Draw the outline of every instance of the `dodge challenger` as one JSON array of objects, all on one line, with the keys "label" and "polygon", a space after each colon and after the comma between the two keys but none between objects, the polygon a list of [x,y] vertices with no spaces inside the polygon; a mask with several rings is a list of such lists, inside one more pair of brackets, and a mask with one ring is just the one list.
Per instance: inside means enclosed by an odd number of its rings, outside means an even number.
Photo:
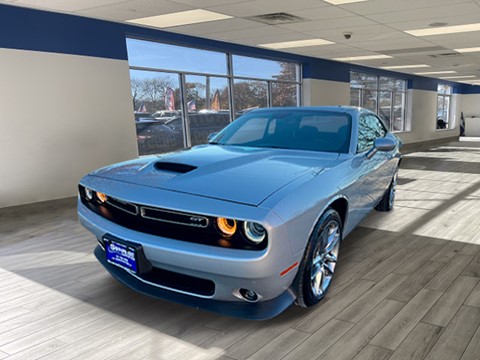
[{"label": "dodge challenger", "polygon": [[79,183],[78,212],[81,223],[95,235],[98,244],[94,252],[99,261],[113,277],[134,290],[152,296],[232,316],[254,319],[265,319],[274,317],[294,303],[303,307],[311,307],[318,303],[327,293],[334,275],[342,240],[374,209],[387,212],[393,208],[398,167],[400,160],[400,142],[374,113],[364,109],[351,107],[302,107],[298,108],[269,108],[250,111],[210,137],[207,144],[176,152],[140,158],[105,167],[86,175]]}]

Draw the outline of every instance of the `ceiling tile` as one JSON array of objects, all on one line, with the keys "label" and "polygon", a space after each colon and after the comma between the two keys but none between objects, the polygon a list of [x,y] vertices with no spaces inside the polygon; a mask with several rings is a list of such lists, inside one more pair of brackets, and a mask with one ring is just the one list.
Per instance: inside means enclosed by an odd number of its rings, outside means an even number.
[{"label": "ceiling tile", "polygon": [[449,5],[467,3],[471,3],[471,0],[400,0],[372,0],[368,1],[341,5],[341,7],[360,15],[368,15],[373,14],[395,12],[405,10],[420,9],[425,8],[427,10],[433,7],[444,5]]},{"label": "ceiling tile", "polygon": [[144,17],[166,14],[190,10],[195,9],[190,6],[171,2],[166,0],[129,0],[118,4],[107,6],[92,8],[74,12],[80,15],[102,18],[105,19],[121,21],[126,20],[136,19]]},{"label": "ceiling tile", "polygon": [[427,37],[429,42],[433,43],[452,49],[456,48],[460,48],[475,47],[480,46],[480,32],[468,32],[470,33],[454,34],[449,34],[430,36]]},{"label": "ceiling tile", "polygon": [[343,29],[344,31],[348,31],[352,28],[360,26],[377,25],[377,23],[367,19],[361,17],[351,16],[353,17],[344,18],[340,21],[337,19],[332,19],[309,21],[297,23],[278,25],[277,26],[288,30],[297,31],[308,33],[313,33],[318,34],[318,30],[319,31],[330,29]]},{"label": "ceiling tile", "polygon": [[[444,22],[450,25],[461,25],[475,23],[480,23],[480,11],[472,14],[460,16],[452,16],[446,15],[442,17],[435,17],[426,19],[418,20],[405,20],[387,24],[392,28],[404,31],[418,29],[423,29],[431,27],[430,24],[440,22]],[[457,36],[461,36],[458,33]],[[463,32],[461,35],[463,36]]]},{"label": "ceiling tile", "polygon": [[303,0],[299,1],[285,0],[253,0],[255,1],[244,2],[233,4],[222,5],[220,6],[207,7],[209,10],[237,17],[245,17],[271,13],[284,12],[289,12],[295,10],[300,10],[328,6],[328,4],[318,0]]},{"label": "ceiling tile", "polygon": [[223,32],[228,31],[238,31],[252,28],[262,26],[258,23],[253,21],[239,18],[231,18],[233,19],[221,20],[213,22],[208,22],[190,25],[171,27],[168,28],[168,31],[172,32],[176,32],[186,34],[207,35],[207,34]]},{"label": "ceiling tile", "polygon": [[306,19],[315,20],[319,20],[334,19],[353,16],[355,14],[349,11],[336,6],[326,6],[324,7],[319,7],[311,8],[300,10],[290,10],[289,13],[296,16]]},{"label": "ceiling tile", "polygon": [[121,3],[126,1],[124,0],[77,0],[73,1],[57,0],[20,0],[16,2],[27,6],[31,6],[38,7],[60,11],[70,12],[89,8],[108,5]]},{"label": "ceiling tile", "polygon": [[196,0],[170,0],[173,2],[181,4],[187,5],[198,8],[203,8],[228,4],[240,3],[245,2],[249,2],[253,0],[200,0],[202,1]]},{"label": "ceiling tile", "polygon": [[421,39],[415,38],[403,38],[401,34],[396,34],[395,36],[389,37],[384,39],[366,40],[361,39],[352,43],[352,46],[367,49],[374,51],[389,51],[405,49],[420,48],[431,46],[433,45],[428,42]]},{"label": "ceiling tile", "polygon": [[[258,36],[241,39],[237,39],[244,44],[253,45],[272,43],[279,42],[293,41],[302,40],[312,39],[304,34],[294,33],[286,33],[282,34],[276,34],[265,36]],[[296,51],[300,47],[297,47],[288,49],[290,51]],[[279,51],[283,51],[288,50],[286,49],[278,49]],[[326,46],[332,46],[331,45],[318,45],[323,47]]]},{"label": "ceiling tile", "polygon": [[[383,40],[387,41],[391,41],[398,38],[401,39],[405,38],[405,34],[391,29],[383,25],[371,25],[369,26],[347,27],[336,29],[328,29],[308,31],[303,32],[311,36],[320,37],[338,43],[342,43],[348,46],[354,46],[358,42],[370,41],[370,42]],[[351,32],[351,39],[345,39],[344,32]]]},{"label": "ceiling tile", "polygon": [[[480,7],[475,3],[470,2],[461,4],[437,6],[427,8],[415,9],[399,11],[400,10],[383,13],[370,14],[365,17],[383,23],[394,23],[405,20],[414,21],[428,19],[439,19],[464,15],[480,14]],[[435,20],[436,23],[442,20]]]},{"label": "ceiling tile", "polygon": [[[263,37],[272,36],[277,36],[281,40],[286,36],[292,36],[292,33],[286,30],[279,28],[275,26],[265,26],[258,26],[260,27],[251,28],[240,31],[226,31],[218,33],[213,33],[209,35],[217,39],[228,40],[249,39],[253,39],[258,38],[260,33]],[[302,36],[299,33],[298,36]]]}]

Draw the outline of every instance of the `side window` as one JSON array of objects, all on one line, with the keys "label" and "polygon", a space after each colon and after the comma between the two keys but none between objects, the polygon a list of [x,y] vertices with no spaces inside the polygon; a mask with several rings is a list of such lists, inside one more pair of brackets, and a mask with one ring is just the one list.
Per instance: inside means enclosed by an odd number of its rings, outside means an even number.
[{"label": "side window", "polygon": [[375,116],[373,115],[369,115],[367,116],[368,118],[369,126],[374,130],[376,138],[384,137],[386,135],[386,131],[380,120]]},{"label": "side window", "polygon": [[361,152],[368,149],[372,148],[374,143],[375,139],[380,138],[385,136],[386,132],[384,127],[376,116],[372,115],[361,115],[359,119],[357,152]]}]

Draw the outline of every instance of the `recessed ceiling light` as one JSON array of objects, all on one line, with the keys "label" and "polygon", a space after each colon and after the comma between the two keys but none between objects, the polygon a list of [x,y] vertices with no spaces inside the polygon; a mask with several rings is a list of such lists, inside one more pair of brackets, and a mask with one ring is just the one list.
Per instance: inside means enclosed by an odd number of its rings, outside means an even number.
[{"label": "recessed ceiling light", "polygon": [[323,0],[326,2],[335,5],[339,5],[351,3],[354,3],[366,1],[368,0]]},{"label": "recessed ceiling light", "polygon": [[365,56],[360,56],[350,57],[334,58],[331,60],[342,61],[357,61],[368,60],[383,59],[392,58],[392,56],[386,55],[369,55]]},{"label": "recessed ceiling light", "polygon": [[461,53],[479,52],[480,52],[480,47],[471,47],[473,48],[468,48],[452,49],[455,51]]},{"label": "recessed ceiling light", "polygon": [[200,9],[194,10],[173,13],[141,18],[129,20],[127,22],[151,26],[159,28],[163,28],[177,26],[199,23],[221,20],[232,18],[232,16],[222,14]]},{"label": "recessed ceiling light", "polygon": [[414,73],[417,75],[429,75],[446,74],[453,74],[457,72],[455,71],[433,71],[431,72],[426,72]]},{"label": "recessed ceiling light", "polygon": [[470,24],[450,26],[446,26],[430,28],[419,29],[411,30],[404,31],[404,32],[414,36],[426,36],[446,34],[460,33],[467,32],[480,31],[480,23],[473,23],[475,24]]},{"label": "recessed ceiling light", "polygon": [[390,70],[397,69],[402,69],[419,68],[424,68],[431,67],[430,65],[424,64],[419,64],[415,65],[407,65],[389,66],[385,66],[380,68]]},{"label": "recessed ceiling light", "polygon": [[259,47],[260,46],[273,49],[279,49],[292,48],[301,47],[318,46],[322,45],[335,44],[335,43],[327,40],[321,39],[317,38],[319,39],[312,39],[293,41],[281,42],[273,43],[259,44]]},{"label": "recessed ceiling light", "polygon": [[470,78],[474,78],[477,76],[473,75],[466,75],[462,76],[454,76],[442,77],[439,78],[443,79],[459,79]]}]

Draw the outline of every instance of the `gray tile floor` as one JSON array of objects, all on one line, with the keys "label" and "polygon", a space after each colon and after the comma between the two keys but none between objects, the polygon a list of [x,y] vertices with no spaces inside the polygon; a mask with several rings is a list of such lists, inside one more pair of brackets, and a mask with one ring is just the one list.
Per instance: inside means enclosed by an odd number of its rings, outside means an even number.
[{"label": "gray tile floor", "polygon": [[479,360],[480,354],[480,142],[457,142],[404,156],[399,176],[399,186],[396,207],[391,213],[373,213],[343,243],[338,271],[329,295],[318,307],[308,310],[293,307],[274,319],[264,322],[254,322],[224,317],[139,295],[120,285],[105,272],[92,256],[95,240],[76,221],[74,198],[0,210],[0,359],[189,359],[336,359],[390,359]]}]

